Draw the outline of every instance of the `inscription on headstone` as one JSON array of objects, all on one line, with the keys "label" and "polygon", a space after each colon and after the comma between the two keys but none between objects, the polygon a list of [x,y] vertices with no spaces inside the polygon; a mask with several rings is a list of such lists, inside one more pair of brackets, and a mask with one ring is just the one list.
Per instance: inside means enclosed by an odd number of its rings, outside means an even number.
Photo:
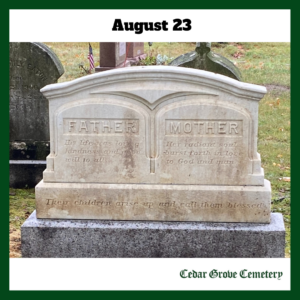
[{"label": "inscription on headstone", "polygon": [[48,101],[39,90],[46,85],[57,82],[57,80],[64,72],[63,67],[54,52],[48,47],[41,43],[10,43],[10,186],[17,187],[34,186],[42,178],[42,169],[46,166],[39,161],[45,161],[46,157],[49,153],[49,116]]},{"label": "inscription on headstone", "polygon": [[270,222],[270,183],[265,179],[257,148],[257,126],[258,103],[267,90],[263,87],[244,83],[219,75],[204,71],[171,67],[136,67],[127,69],[120,69],[101,74],[97,74],[63,85],[59,84],[46,87],[41,90],[50,101],[50,120],[51,152],[47,159],[47,167],[42,180],[36,188],[37,218],[60,218],[136,220],[248,222]]}]

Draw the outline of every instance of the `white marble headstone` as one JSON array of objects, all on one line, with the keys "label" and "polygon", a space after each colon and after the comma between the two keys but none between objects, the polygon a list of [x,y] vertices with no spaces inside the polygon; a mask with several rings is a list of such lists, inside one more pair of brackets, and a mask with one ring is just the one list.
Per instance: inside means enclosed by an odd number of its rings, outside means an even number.
[{"label": "white marble headstone", "polygon": [[140,67],[124,68],[91,75],[65,83],[48,85],[41,91],[49,101],[51,150],[42,182],[36,187],[37,207],[37,217],[44,218],[188,221],[253,222],[270,222],[270,183],[265,180],[260,158],[257,152],[258,103],[267,91],[264,87],[240,82],[224,76],[201,70],[163,66],[159,67]]}]

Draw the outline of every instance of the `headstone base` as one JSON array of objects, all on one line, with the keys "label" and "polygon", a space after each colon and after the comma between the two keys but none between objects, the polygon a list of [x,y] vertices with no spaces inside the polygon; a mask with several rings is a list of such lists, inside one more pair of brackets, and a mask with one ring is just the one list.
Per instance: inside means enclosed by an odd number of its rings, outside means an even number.
[{"label": "headstone base", "polygon": [[[37,218],[64,219],[91,219],[114,220],[159,221],[173,221],[232,222],[244,222],[269,223],[271,210],[271,189],[269,180],[264,180],[264,186],[238,186],[204,185],[124,184],[78,183],[70,183],[46,182],[42,180],[35,188]],[[53,172],[47,171],[43,173],[44,179],[48,176],[50,182]]]},{"label": "headstone base", "polygon": [[144,54],[133,57],[131,57],[127,58],[131,65],[136,65],[140,60],[144,60],[147,56],[148,55],[144,53]]},{"label": "headstone base", "polygon": [[127,221],[77,220],[71,220],[37,219],[35,210],[21,227],[22,257],[67,258],[88,258],[121,257],[151,258],[157,257],[174,258],[178,257],[193,258],[235,258],[259,258],[268,257],[279,258],[285,256],[285,231],[282,214],[276,213],[271,213],[271,224],[231,223],[173,222]]},{"label": "headstone base", "polygon": [[43,176],[43,172],[46,168],[46,160],[9,160],[9,186],[12,188],[33,188],[41,181]]},{"label": "headstone base", "polygon": [[95,68],[95,72],[100,72],[114,69],[119,68],[126,67],[130,67],[131,65],[129,60],[128,60],[125,62],[125,66],[124,63],[121,64],[115,67],[103,67],[99,66]]},{"label": "headstone base", "polygon": [[9,165],[10,174],[9,179],[9,186],[12,188],[33,188],[42,180],[43,176],[43,172],[46,168],[46,158],[49,154],[50,150],[50,141],[22,141],[14,142],[10,142]]}]

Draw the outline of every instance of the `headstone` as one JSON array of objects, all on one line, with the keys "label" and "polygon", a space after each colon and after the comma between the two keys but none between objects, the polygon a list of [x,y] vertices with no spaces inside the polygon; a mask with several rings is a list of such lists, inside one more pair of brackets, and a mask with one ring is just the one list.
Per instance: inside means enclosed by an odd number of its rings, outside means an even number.
[{"label": "headstone", "polygon": [[33,187],[42,179],[42,173],[46,166],[46,157],[49,153],[50,147],[49,143],[50,139],[49,132],[49,116],[48,101],[39,90],[46,85],[57,82],[58,78],[64,73],[63,67],[56,55],[50,48],[41,43],[10,43],[10,186],[18,188],[29,187]]},{"label": "headstone", "polygon": [[96,67],[95,70],[97,72],[109,70],[116,68],[125,67],[130,66],[130,64],[126,59],[126,42],[121,42],[117,43],[113,42],[101,42],[100,45],[100,66]]},{"label": "headstone", "polygon": [[200,42],[196,44],[195,51],[190,52],[182,55],[178,57],[169,63],[170,66],[177,66],[190,68],[194,68],[208,71],[224,75],[240,81],[242,78],[241,74],[239,70],[231,61],[224,57],[211,51],[211,43],[204,42]]},{"label": "headstone", "polygon": [[144,53],[144,43],[142,42],[132,42],[130,43],[126,43],[128,48],[127,59],[131,62],[129,63],[133,64],[141,60],[146,58],[147,54]]},{"label": "headstone", "polygon": [[47,168],[44,172],[43,181],[36,186],[37,218],[102,219],[129,220],[239,222],[270,222],[271,189],[269,181],[265,180],[260,158],[257,152],[258,103],[267,90],[263,87],[239,82],[223,76],[199,70],[171,67],[133,68],[86,77],[72,82],[48,86],[41,90],[50,102],[50,128],[51,152],[47,159]]},{"label": "headstone", "polygon": [[[88,76],[66,83],[46,86],[41,91],[49,99],[51,152],[47,158],[47,168],[43,174],[43,179],[36,187],[36,212],[22,225],[22,252],[24,257],[213,257],[282,257],[284,252],[284,229],[282,215],[274,216],[270,210],[271,191],[270,182],[265,180],[260,158],[257,152],[258,104],[266,92],[265,87],[240,82],[224,76],[200,70],[164,66],[123,68]],[[223,251],[224,245],[231,250]]]}]

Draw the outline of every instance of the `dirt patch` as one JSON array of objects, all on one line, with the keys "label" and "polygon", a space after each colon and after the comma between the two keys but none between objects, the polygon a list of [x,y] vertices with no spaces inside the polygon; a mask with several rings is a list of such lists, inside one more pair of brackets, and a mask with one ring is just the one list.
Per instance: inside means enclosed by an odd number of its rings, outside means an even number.
[{"label": "dirt patch", "polygon": [[290,87],[289,86],[285,86],[272,84],[268,84],[264,86],[266,87],[268,92],[272,92],[276,94],[277,93],[288,91],[290,91]]},{"label": "dirt patch", "polygon": [[10,251],[9,256],[11,258],[20,258],[21,256],[21,234],[20,230],[14,229],[11,228],[9,232],[9,237],[10,243],[9,247]]}]

